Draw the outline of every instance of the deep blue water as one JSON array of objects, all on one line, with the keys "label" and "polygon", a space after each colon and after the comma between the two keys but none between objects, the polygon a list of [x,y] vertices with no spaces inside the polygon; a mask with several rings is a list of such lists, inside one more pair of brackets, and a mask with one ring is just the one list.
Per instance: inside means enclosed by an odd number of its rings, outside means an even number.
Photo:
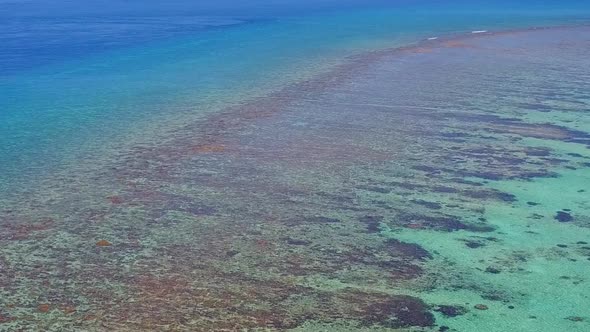
[{"label": "deep blue water", "polygon": [[353,5],[354,1],[332,1],[326,0],[317,2],[303,1],[273,1],[271,5],[266,1],[175,1],[163,3],[159,1],[100,1],[89,3],[82,3],[71,1],[0,1],[1,39],[2,47],[0,54],[1,73],[5,75],[25,69],[74,58],[79,58],[89,54],[106,50],[135,45],[178,36],[195,34],[208,29],[259,20],[270,19],[305,12],[317,11],[337,7],[341,9]]},{"label": "deep blue water", "polygon": [[[342,1],[325,0],[313,1],[295,1],[291,0],[273,1],[256,0],[242,1],[229,0],[213,1],[172,1],[163,3],[159,1],[120,1],[106,0],[83,3],[72,1],[45,1],[41,0],[25,1],[5,0],[0,2],[0,75],[6,75],[23,70],[113,49],[132,46],[185,35],[196,35],[206,30],[259,20],[274,20],[279,18],[309,15],[334,11],[355,11],[373,8],[404,11],[408,14],[415,14],[418,21],[425,14],[466,14],[491,16],[508,21],[517,16],[559,16],[570,14],[583,16],[588,6],[582,1],[543,2],[531,1],[518,3],[499,1],[492,5],[482,1],[416,1],[408,0],[386,1],[375,0],[363,1],[356,0]],[[441,15],[438,19],[443,21],[449,18]]]},{"label": "deep blue water", "polygon": [[580,1],[564,1],[548,3],[522,2],[518,4],[453,1],[296,1],[292,0],[270,1],[174,1],[165,3],[157,1],[96,1],[89,4],[73,1],[0,1],[0,160],[1,184],[17,184],[58,167],[84,159],[99,148],[124,137],[129,129],[149,125],[151,129],[142,132],[147,136],[161,120],[183,116],[196,116],[223,104],[226,100],[234,102],[253,95],[265,93],[327,67],[348,55],[375,48],[389,47],[417,41],[428,36],[484,29],[498,29],[588,22],[590,5]]}]

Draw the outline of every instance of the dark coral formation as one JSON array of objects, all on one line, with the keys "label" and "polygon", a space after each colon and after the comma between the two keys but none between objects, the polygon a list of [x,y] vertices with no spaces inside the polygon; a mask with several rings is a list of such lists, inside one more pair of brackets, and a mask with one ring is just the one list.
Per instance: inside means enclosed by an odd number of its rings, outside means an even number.
[{"label": "dark coral formation", "polygon": [[467,313],[467,309],[465,307],[452,305],[440,305],[434,309],[438,312],[447,317],[455,317],[463,315]]},{"label": "dark coral formation", "polygon": [[563,211],[558,211],[554,218],[556,220],[563,223],[567,222],[571,222],[575,219],[573,217],[570,213]]}]

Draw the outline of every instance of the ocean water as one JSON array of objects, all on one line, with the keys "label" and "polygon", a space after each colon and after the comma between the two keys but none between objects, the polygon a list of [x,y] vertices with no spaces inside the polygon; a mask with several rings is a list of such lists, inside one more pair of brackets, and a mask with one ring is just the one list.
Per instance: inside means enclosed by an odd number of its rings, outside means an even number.
[{"label": "ocean water", "polygon": [[482,29],[499,29],[579,22],[585,18],[584,3],[575,2],[552,6],[524,6],[505,10],[502,4],[483,6],[458,2],[452,5],[427,2],[349,2],[344,4],[327,1],[314,4],[286,1],[269,5],[262,1],[246,2],[238,6],[233,1],[195,4],[184,2],[162,5],[155,2],[119,4],[107,1],[90,5],[36,1],[22,2],[7,1],[1,4],[0,65],[1,155],[0,172],[4,186],[16,181],[16,187],[21,187],[21,182],[69,162],[76,164],[101,147],[129,137],[125,133],[131,128],[149,126],[172,119],[180,120],[181,114],[198,115],[243,98],[266,93],[329,68],[347,56],[364,51],[413,43],[426,37]]},{"label": "ocean water", "polygon": [[582,1],[497,3],[457,1],[279,1],[125,2],[101,1],[88,5],[70,1],[0,1],[0,299],[0,331],[588,331],[590,321],[587,276],[590,266],[589,148],[590,144],[589,35],[590,5]]}]

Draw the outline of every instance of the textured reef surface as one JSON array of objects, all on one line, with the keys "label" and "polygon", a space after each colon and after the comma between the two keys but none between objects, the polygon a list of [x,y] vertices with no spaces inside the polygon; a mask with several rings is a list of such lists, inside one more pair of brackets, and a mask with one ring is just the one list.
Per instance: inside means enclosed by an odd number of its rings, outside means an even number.
[{"label": "textured reef surface", "polygon": [[65,171],[46,178],[35,191],[19,193],[0,202],[0,331],[579,331],[590,331],[590,100],[590,27],[576,27],[472,35],[426,42],[407,48],[374,52],[355,57],[328,73],[293,85],[265,97],[241,103],[134,148],[120,151],[98,166]]}]

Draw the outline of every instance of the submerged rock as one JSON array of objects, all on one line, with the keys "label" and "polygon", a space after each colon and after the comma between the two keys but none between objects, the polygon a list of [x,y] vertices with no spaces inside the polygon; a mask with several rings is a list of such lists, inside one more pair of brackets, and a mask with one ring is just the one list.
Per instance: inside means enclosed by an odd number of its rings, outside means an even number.
[{"label": "submerged rock", "polygon": [[439,305],[435,310],[435,311],[439,312],[445,316],[448,317],[454,317],[458,316],[463,315],[467,312],[466,308],[462,307],[463,306],[443,305]]},{"label": "submerged rock", "polygon": [[489,309],[487,305],[482,304],[478,304],[473,307],[476,309],[480,310],[484,311],[482,310],[487,310]]},{"label": "submerged rock", "polygon": [[427,201],[426,200],[422,200],[418,199],[420,200],[411,200],[411,202],[425,207],[431,209],[438,210],[442,209],[442,205],[440,203]]},{"label": "submerged rock", "polygon": [[566,222],[570,222],[574,220],[573,216],[570,213],[562,211],[558,211],[554,218],[556,220],[563,223]]},{"label": "submerged rock", "polygon": [[485,246],[483,243],[476,241],[471,240],[467,240],[466,239],[465,244],[468,248],[474,249],[479,248]]},{"label": "submerged rock", "polygon": [[494,267],[490,267],[492,266],[486,268],[485,272],[493,274],[498,274],[502,272],[498,269]]}]

